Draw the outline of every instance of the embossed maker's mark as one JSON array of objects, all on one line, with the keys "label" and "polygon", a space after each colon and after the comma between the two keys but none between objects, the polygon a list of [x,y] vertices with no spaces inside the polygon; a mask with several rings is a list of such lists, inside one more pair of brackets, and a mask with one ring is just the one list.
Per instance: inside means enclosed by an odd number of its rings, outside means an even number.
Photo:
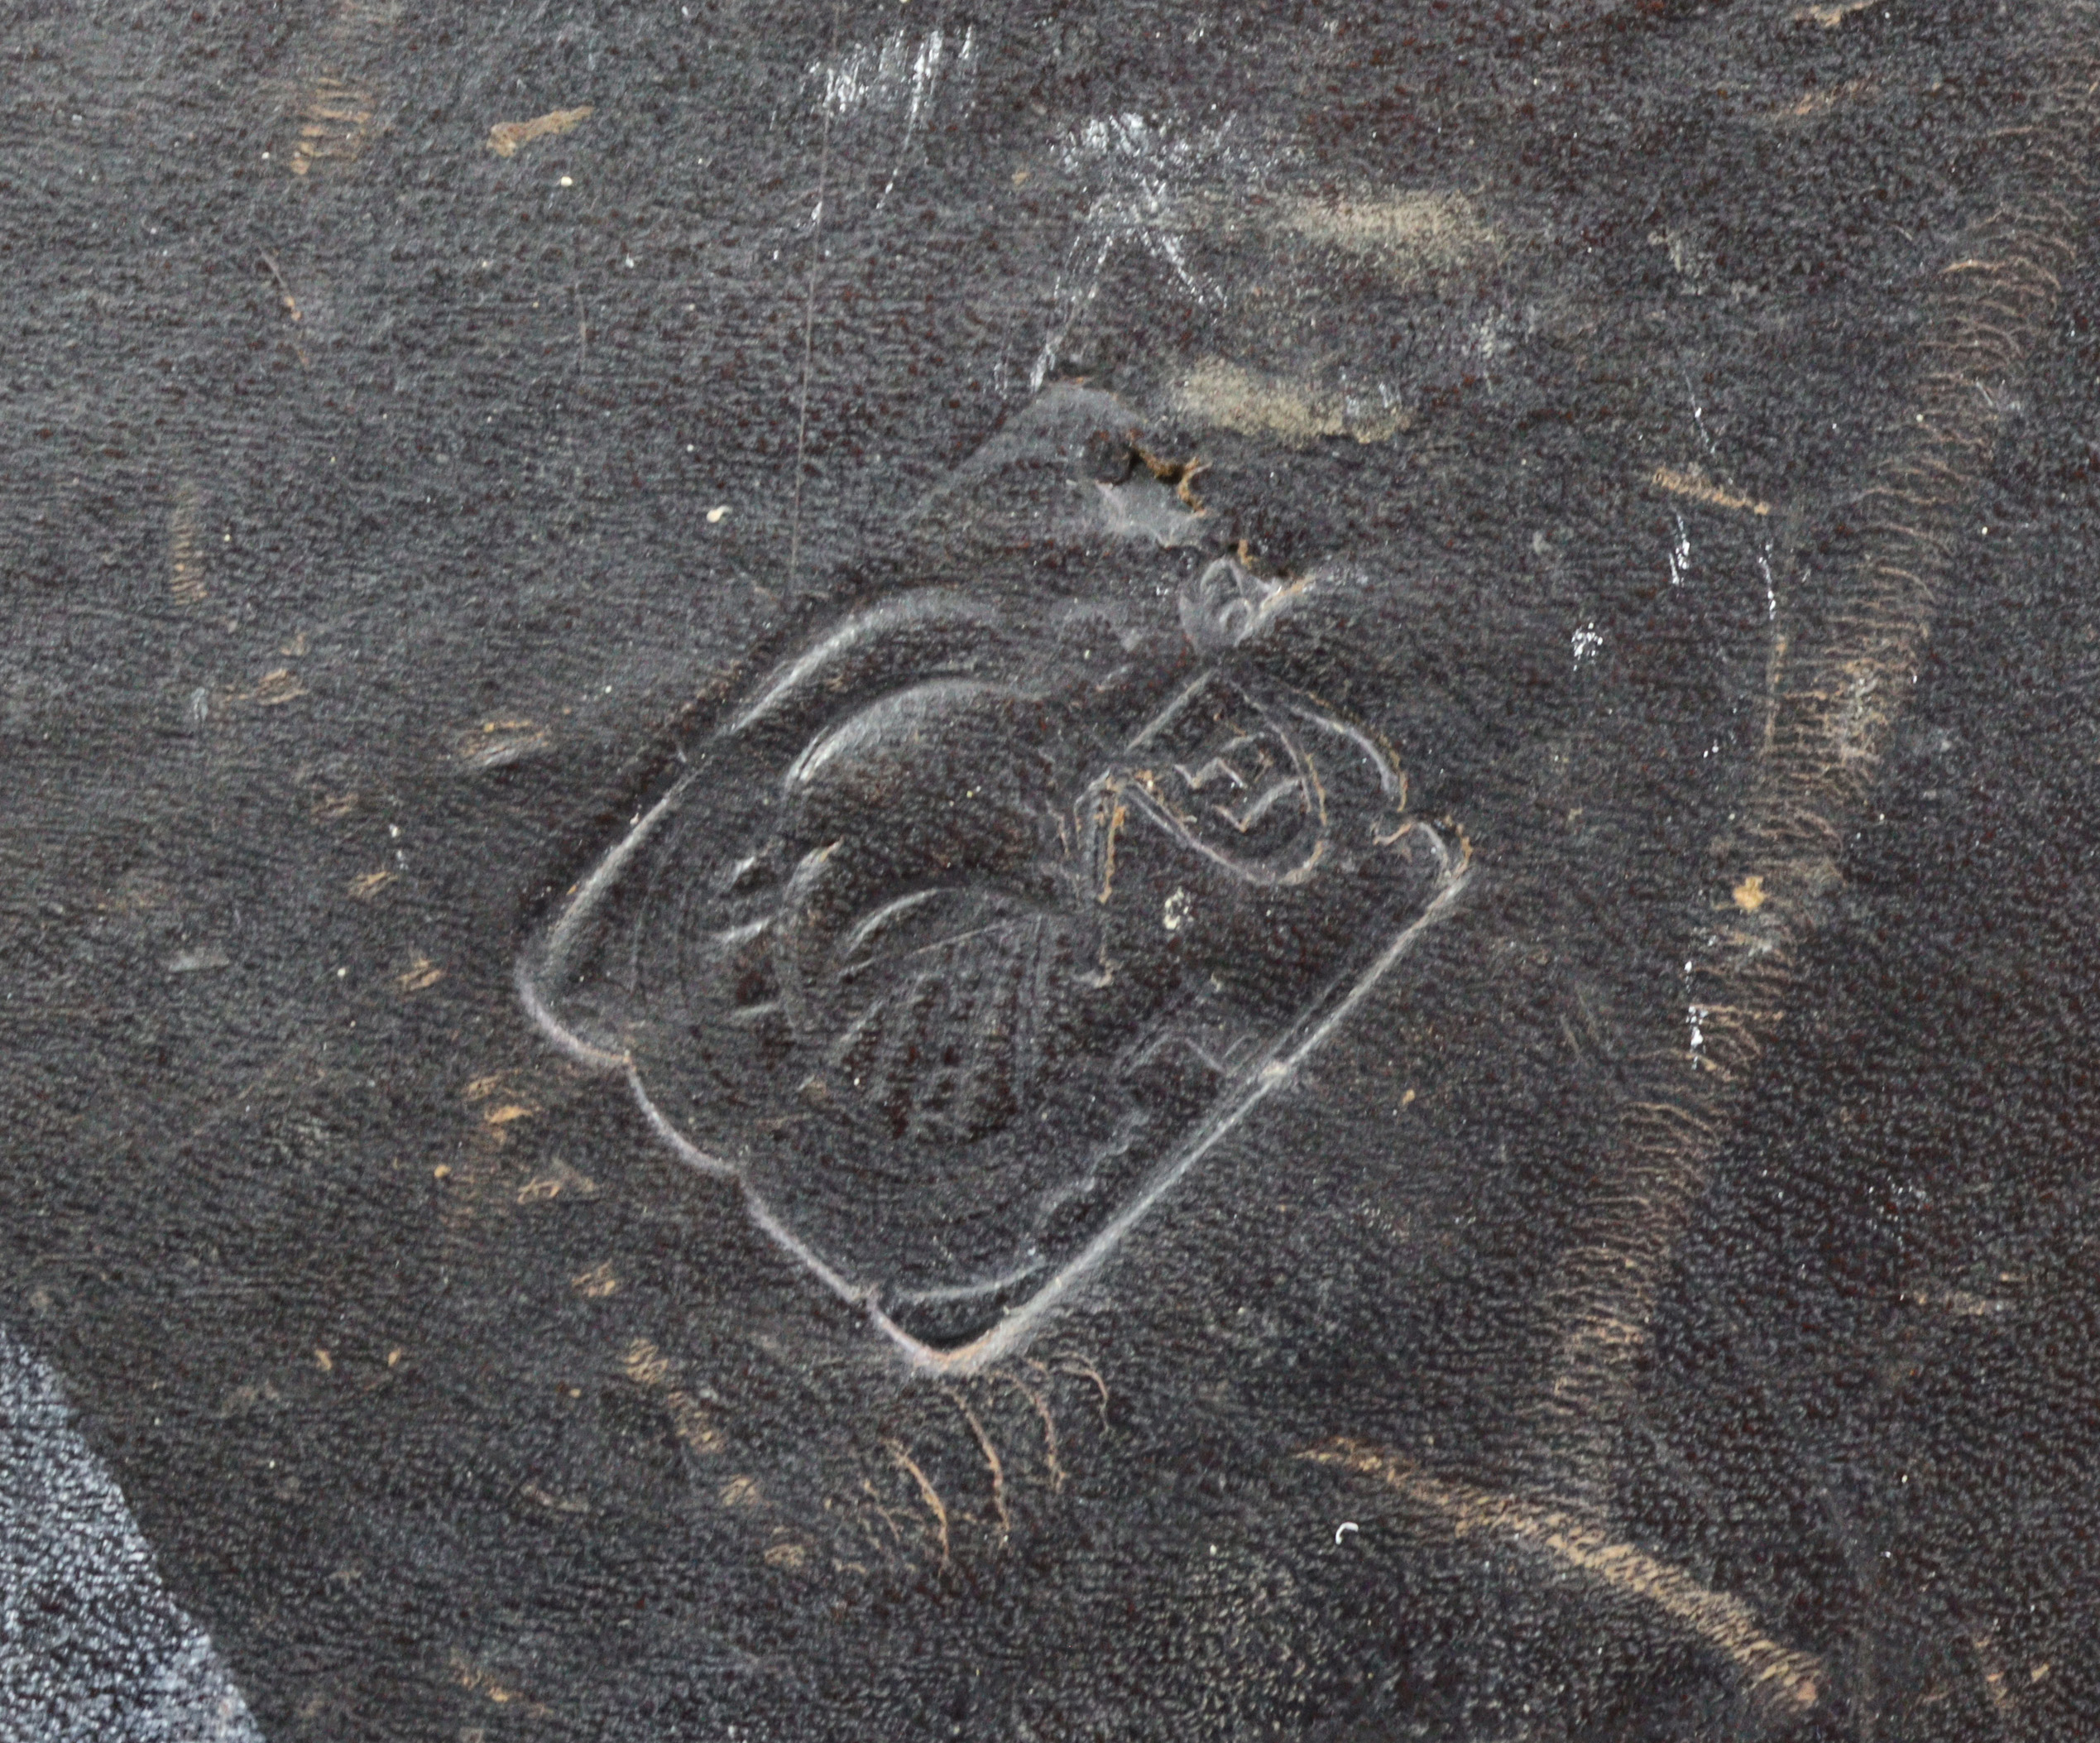
[{"label": "embossed maker's mark", "polygon": [[1317,581],[1271,582],[1222,557],[1188,564],[1175,593],[1009,606],[947,588],[900,591],[851,614],[760,680],[716,730],[680,751],[675,778],[583,882],[520,972],[527,1009],[572,1055],[626,1075],[653,1126],[685,1161],[741,1181],[754,1220],[830,1289],[861,1306],[917,1366],[970,1373],[1018,1350],[1192,1168],[1321,1044],[1459,896],[1466,855],[1408,807],[1407,781],[1390,746],[1307,693],[1270,645],[1279,622],[1321,605]]}]

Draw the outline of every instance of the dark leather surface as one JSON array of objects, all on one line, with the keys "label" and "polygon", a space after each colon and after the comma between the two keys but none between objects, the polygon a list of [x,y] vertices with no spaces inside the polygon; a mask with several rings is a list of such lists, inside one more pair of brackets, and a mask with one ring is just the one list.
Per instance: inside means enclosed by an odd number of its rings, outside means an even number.
[{"label": "dark leather surface", "polygon": [[5,1176],[0,1316],[60,1373],[185,1610],[206,1628],[272,1738],[2059,1738],[2094,1712],[2090,1024],[2096,672],[2088,21],[2057,5],[1002,9],[329,4],[20,8],[7,21],[6,455]]}]

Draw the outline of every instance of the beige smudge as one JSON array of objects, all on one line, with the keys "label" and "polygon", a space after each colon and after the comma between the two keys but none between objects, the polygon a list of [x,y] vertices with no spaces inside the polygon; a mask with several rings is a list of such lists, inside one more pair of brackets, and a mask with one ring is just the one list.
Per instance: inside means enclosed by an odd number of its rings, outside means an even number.
[{"label": "beige smudge", "polygon": [[290,162],[293,175],[308,175],[317,164],[332,160],[349,161],[361,154],[373,115],[373,99],[370,90],[326,75],[315,79],[309,89]]},{"label": "beige smudge", "polygon": [[565,1197],[573,1199],[587,1199],[597,1196],[597,1184],[563,1161],[557,1160],[549,1165],[548,1171],[530,1179],[517,1191],[516,1202],[521,1205],[553,1201]]},{"label": "beige smudge", "polygon": [[1598,1525],[1568,1508],[1539,1505],[1512,1496],[1425,1476],[1405,1462],[1359,1443],[1343,1439],[1307,1452],[1302,1457],[1374,1478],[1445,1522],[1456,1536],[1485,1531],[1521,1544],[1622,1594],[1650,1603],[1719,1650],[1743,1672],[1753,1697],[1797,1711],[1813,1707],[1819,1697],[1826,1669],[1819,1657],[1788,1648],[1770,1637],[1749,1607],[1733,1596],[1703,1587],[1680,1569],[1627,1543],[1614,1540]]},{"label": "beige smudge", "polygon": [[309,694],[290,668],[279,668],[265,674],[259,682],[252,699],[262,707],[281,706]]},{"label": "beige smudge", "polygon": [[491,1672],[472,1661],[464,1653],[454,1648],[449,1655],[449,1665],[454,1682],[469,1693],[479,1694],[497,1705],[520,1704],[522,1711],[532,1717],[545,1717],[552,1710],[542,1703],[529,1702],[519,1690],[498,1680]]},{"label": "beige smudge", "polygon": [[636,1339],[629,1347],[623,1359],[623,1368],[629,1378],[641,1385],[653,1387],[664,1383],[671,1374],[671,1365],[652,1340]]},{"label": "beige smudge", "polygon": [[1488,259],[1499,252],[1503,240],[1495,228],[1483,220],[1466,197],[1455,192],[1410,190],[1369,194],[1335,200],[1306,198],[1287,199],[1273,209],[1278,225],[1310,241],[1375,258],[1391,276],[1404,282],[1417,281]]},{"label": "beige smudge", "polygon": [[1259,372],[1219,358],[1201,359],[1175,389],[1176,406],[1183,415],[1199,424],[1248,434],[1274,436],[1292,445],[1304,446],[1324,439],[1350,437],[1362,444],[1387,440],[1412,424],[1412,414],[1400,409],[1335,393],[1299,380]]},{"label": "beige smudge", "polygon": [[887,1438],[884,1443],[895,1465],[913,1479],[922,1500],[935,1522],[941,1563],[944,1568],[949,1563],[951,1549],[950,1520],[947,1507],[928,1477],[900,1441]]},{"label": "beige smudge", "polygon": [[[724,1451],[726,1439],[711,1412],[689,1392],[670,1384],[676,1376],[674,1365],[651,1340],[637,1338],[628,1348],[621,1364],[628,1377],[636,1384],[652,1390],[660,1390],[678,1438],[698,1454],[711,1455]],[[738,1505],[747,1500],[755,1504],[758,1497],[757,1485],[748,1477],[737,1477],[723,1490],[722,1497],[726,1505]]]},{"label": "beige smudge", "polygon": [[352,879],[347,886],[347,892],[353,900],[368,900],[395,879],[397,875],[392,871],[381,868]]},{"label": "beige smudge", "polygon": [[2008,1686],[2007,1663],[1992,1635],[1988,1631],[1975,1631],[1970,1636],[1990,1704],[2001,1719],[2010,1714],[2016,1703],[2014,1691]]},{"label": "beige smudge", "polygon": [[1769,503],[1724,488],[1707,480],[1696,468],[1678,469],[1659,465],[1651,475],[1650,482],[1657,487],[1718,508],[1747,511],[1758,516],[1768,516],[1772,511]]},{"label": "beige smudge", "polygon": [[185,478],[179,486],[170,512],[169,539],[171,594],[177,603],[186,605],[200,603],[207,596],[204,571],[204,555],[201,529],[202,492],[194,480]]},{"label": "beige smudge", "polygon": [[[448,1223],[458,1227],[500,1207],[506,1214],[537,1200],[539,1193],[520,1193],[519,1166],[504,1159],[528,1121],[564,1104],[585,1078],[558,1068],[549,1070],[506,1068],[478,1073],[460,1086],[462,1102],[472,1110],[455,1159],[454,1186],[442,1213]],[[558,1160],[541,1164],[564,1196],[591,1197],[597,1188]],[[598,1268],[610,1278],[609,1265]]]},{"label": "beige smudge", "polygon": [[708,1455],[718,1453],[726,1448],[726,1438],[705,1407],[684,1390],[674,1390],[667,1393],[665,1401],[672,1416],[674,1429],[682,1441],[698,1454]]},{"label": "beige smudge", "polygon": [[1767,113],[1767,119],[1776,122],[1795,119],[1803,119],[1827,112],[1854,99],[1866,95],[1876,89],[1876,81],[1870,76],[1862,76],[1828,89],[1811,91],[1791,103]]},{"label": "beige smudge", "polygon": [[521,146],[541,138],[559,136],[574,129],[594,113],[591,104],[572,108],[554,111],[527,121],[502,122],[491,127],[487,142],[488,149],[501,157],[512,157]]},{"label": "beige smudge", "polygon": [[570,1280],[572,1288],[587,1299],[603,1299],[616,1292],[621,1284],[610,1260],[604,1261],[578,1274]]},{"label": "beige smudge", "polygon": [[444,970],[435,966],[428,958],[416,957],[405,971],[396,976],[396,983],[403,992],[413,992],[428,989],[443,978]]}]

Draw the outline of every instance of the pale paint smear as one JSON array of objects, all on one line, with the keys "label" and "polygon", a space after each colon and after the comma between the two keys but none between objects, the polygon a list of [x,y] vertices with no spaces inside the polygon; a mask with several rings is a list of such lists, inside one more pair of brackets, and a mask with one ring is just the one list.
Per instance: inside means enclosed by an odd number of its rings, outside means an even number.
[{"label": "pale paint smear", "polygon": [[1292,377],[1259,372],[1219,358],[1201,359],[1174,390],[1179,412],[1200,425],[1274,437],[1293,445],[1307,445],[1323,439],[1349,437],[1364,444],[1387,440],[1409,426],[1413,417],[1381,384],[1355,395]]},{"label": "pale paint smear", "polygon": [[1452,191],[1418,190],[1376,190],[1339,199],[1301,198],[1282,201],[1275,209],[1280,226],[1311,242],[1374,257],[1392,276],[1411,283],[1490,261],[1502,251],[1500,233],[1481,218],[1467,197]]}]

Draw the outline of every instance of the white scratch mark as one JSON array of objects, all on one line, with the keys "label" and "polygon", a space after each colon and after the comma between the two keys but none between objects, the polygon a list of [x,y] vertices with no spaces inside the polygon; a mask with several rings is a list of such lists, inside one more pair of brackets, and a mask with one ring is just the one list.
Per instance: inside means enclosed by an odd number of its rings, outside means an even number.
[{"label": "white scratch mark", "polygon": [[875,205],[880,211],[904,173],[911,142],[930,124],[943,83],[956,93],[952,104],[958,112],[969,107],[980,51],[974,26],[969,26],[958,46],[939,27],[915,40],[906,30],[896,30],[878,45],[858,44],[832,60],[811,65],[807,74],[820,85],[822,109],[827,122],[846,125],[865,118],[902,117],[903,125],[885,185]]},{"label": "white scratch mark", "polygon": [[1709,454],[1719,458],[1719,451],[1704,424],[1703,410],[1688,372],[1680,371],[1684,377],[1695,428]]},{"label": "white scratch mark", "polygon": [[1029,376],[1031,392],[1041,390],[1076,320],[1094,303],[1108,262],[1125,246],[1136,246],[1167,266],[1191,298],[1201,304],[1223,305],[1223,292],[1196,273],[1187,257],[1186,237],[1201,224],[1188,197],[1200,182],[1214,192],[1222,180],[1241,196],[1257,187],[1271,165],[1230,149],[1230,120],[1190,138],[1131,113],[1090,119],[1066,139],[1059,152],[1067,171],[1099,190],[1081,220],[1053,290],[1056,315]]}]

